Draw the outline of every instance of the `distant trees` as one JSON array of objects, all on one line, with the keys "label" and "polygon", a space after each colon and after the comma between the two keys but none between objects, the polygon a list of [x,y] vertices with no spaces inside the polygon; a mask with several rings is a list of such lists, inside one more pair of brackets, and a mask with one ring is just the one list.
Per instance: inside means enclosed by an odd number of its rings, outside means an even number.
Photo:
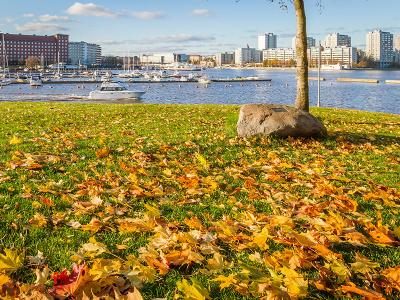
[{"label": "distant trees", "polygon": [[262,64],[264,68],[265,67],[295,67],[296,65],[296,61],[292,59],[290,60],[284,60],[270,59],[268,60],[264,60]]},{"label": "distant trees", "polygon": [[39,65],[40,67],[40,58],[33,56],[31,56],[26,59],[25,64],[28,69],[34,69],[38,68]]}]

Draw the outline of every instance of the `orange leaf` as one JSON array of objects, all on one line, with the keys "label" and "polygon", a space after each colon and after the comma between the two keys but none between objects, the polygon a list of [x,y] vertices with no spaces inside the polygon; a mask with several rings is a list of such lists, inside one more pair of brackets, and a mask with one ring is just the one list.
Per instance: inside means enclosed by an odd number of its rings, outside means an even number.
[{"label": "orange leaf", "polygon": [[350,283],[350,285],[347,285],[341,286],[341,290],[345,293],[349,293],[348,292],[352,293],[365,297],[365,299],[372,300],[385,300],[385,299],[381,294],[374,291],[371,291],[359,288],[354,285],[355,284]]},{"label": "orange leaf", "polygon": [[89,281],[90,277],[88,267],[84,264],[79,266],[75,264],[71,273],[69,274],[66,269],[60,273],[55,272],[52,276],[53,282],[54,280],[54,285],[52,289],[51,288],[51,293],[56,297],[67,297],[76,295],[79,289],[85,286],[85,284]]},{"label": "orange leaf", "polygon": [[110,149],[108,148],[102,148],[96,151],[96,155],[98,158],[102,158],[107,157],[110,153]]},{"label": "orange leaf", "polygon": [[382,271],[381,274],[392,283],[392,287],[393,287],[399,291],[400,291],[400,266],[397,266],[393,268],[389,268]]}]

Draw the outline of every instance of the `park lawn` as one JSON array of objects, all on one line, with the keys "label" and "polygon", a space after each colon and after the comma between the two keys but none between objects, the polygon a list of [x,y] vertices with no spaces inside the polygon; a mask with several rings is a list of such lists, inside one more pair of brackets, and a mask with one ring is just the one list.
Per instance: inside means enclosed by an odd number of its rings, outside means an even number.
[{"label": "park lawn", "polygon": [[[141,294],[144,299],[182,297],[188,299],[247,299],[276,296],[280,299],[310,297],[322,299],[341,297],[399,297],[400,281],[400,220],[399,216],[400,180],[400,117],[396,115],[334,109],[313,109],[312,113],[322,120],[329,132],[329,138],[318,140],[262,138],[239,139],[234,135],[239,107],[230,105],[131,105],[51,103],[0,103],[0,252],[0,297],[46,293],[56,296],[71,295],[79,298],[83,295]],[[59,274],[65,267],[70,273]]]}]

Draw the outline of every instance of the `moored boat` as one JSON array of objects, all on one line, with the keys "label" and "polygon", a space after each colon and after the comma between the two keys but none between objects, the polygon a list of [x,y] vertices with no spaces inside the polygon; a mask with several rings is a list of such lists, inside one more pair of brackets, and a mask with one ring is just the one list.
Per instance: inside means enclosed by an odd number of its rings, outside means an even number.
[{"label": "moored boat", "polygon": [[43,83],[41,78],[39,77],[31,77],[29,81],[29,85],[32,87],[38,87],[42,86]]},{"label": "moored boat", "polygon": [[146,93],[143,91],[128,90],[125,86],[115,82],[103,82],[99,90],[91,91],[89,95],[89,99],[96,100],[113,100],[134,99],[139,99]]}]

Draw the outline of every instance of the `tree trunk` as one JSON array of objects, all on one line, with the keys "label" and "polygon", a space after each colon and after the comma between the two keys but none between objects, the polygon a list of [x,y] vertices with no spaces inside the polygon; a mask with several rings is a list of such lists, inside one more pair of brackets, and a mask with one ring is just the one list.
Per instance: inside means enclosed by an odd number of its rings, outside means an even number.
[{"label": "tree trunk", "polygon": [[299,109],[305,111],[309,112],[309,96],[308,73],[307,40],[306,22],[306,18],[304,4],[304,0],[294,0],[294,4],[296,15],[297,26],[296,41],[296,50],[297,72],[297,93],[295,106]]}]

